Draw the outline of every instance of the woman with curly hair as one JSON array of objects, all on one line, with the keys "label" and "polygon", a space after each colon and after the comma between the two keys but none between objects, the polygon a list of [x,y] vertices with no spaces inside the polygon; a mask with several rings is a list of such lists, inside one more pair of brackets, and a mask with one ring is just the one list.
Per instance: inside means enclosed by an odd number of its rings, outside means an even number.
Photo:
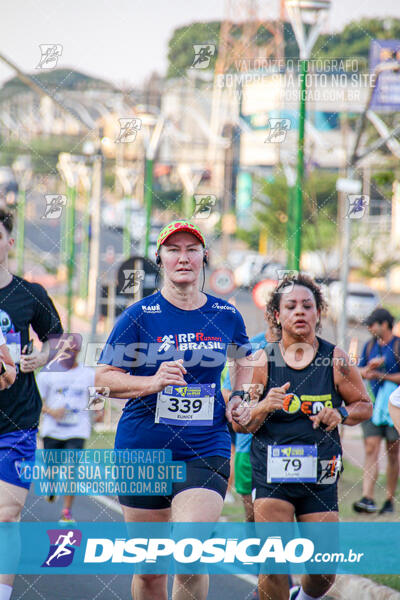
[{"label": "woman with curly hair", "polygon": [[[281,331],[281,339],[259,351],[253,377],[253,389],[264,389],[253,409],[250,424],[244,428],[235,425],[236,430],[253,432],[251,456],[255,494],[254,510],[256,522],[292,522],[295,518],[300,522],[338,522],[338,504],[337,485],[342,466],[342,452],[338,427],[342,423],[352,426],[370,418],[373,409],[357,367],[350,364],[348,356],[343,350],[316,335],[326,305],[320,289],[311,278],[303,274],[283,278],[273,292],[267,306],[267,317],[273,327]],[[290,590],[290,599],[313,600],[323,597],[333,583],[335,575],[305,574],[302,579],[302,587]],[[288,575],[259,574],[259,599],[287,600],[289,595]],[[263,353],[266,360],[260,363]]]}]

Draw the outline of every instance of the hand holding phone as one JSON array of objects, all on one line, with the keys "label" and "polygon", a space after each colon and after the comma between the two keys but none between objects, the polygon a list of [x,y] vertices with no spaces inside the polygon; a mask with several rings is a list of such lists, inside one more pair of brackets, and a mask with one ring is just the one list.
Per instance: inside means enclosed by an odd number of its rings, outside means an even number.
[{"label": "hand holding phone", "polygon": [[33,350],[33,340],[30,340],[24,347],[21,352],[21,354],[27,355],[32,354]]}]

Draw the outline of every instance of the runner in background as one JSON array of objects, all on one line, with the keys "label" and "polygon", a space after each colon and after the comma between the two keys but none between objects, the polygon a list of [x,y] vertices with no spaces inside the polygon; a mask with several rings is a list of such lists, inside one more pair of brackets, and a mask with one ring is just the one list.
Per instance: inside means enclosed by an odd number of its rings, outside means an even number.
[{"label": "runner in background", "polygon": [[[12,214],[0,208],[0,326],[12,358],[16,366],[16,379],[10,388],[0,390],[0,522],[19,522],[30,484],[22,481],[19,476],[19,469],[21,462],[35,460],[36,437],[41,408],[41,399],[35,382],[34,371],[44,366],[49,358],[49,337],[63,333],[60,319],[52,302],[44,288],[36,283],[31,283],[9,272],[8,256],[15,242],[12,235],[13,221]],[[15,575],[5,574],[0,576],[0,600],[9,600]],[[41,351],[34,350],[29,338],[29,329],[31,325],[42,343]]]},{"label": "runner in background", "polygon": [[[94,386],[95,370],[79,364],[77,359],[81,348],[82,339],[80,334],[68,334],[70,339],[68,357],[58,360],[53,364],[43,368],[36,379],[43,402],[40,432],[45,450],[60,450],[65,449],[82,450],[86,440],[90,438],[92,424],[91,419],[94,412],[98,421],[103,417],[101,411],[95,411],[88,410],[89,388]],[[71,523],[75,522],[71,512],[74,496],[64,496],[60,522]],[[47,499],[51,502],[55,500],[55,495],[50,495]]]},{"label": "runner in background", "polygon": [[[263,391],[258,402],[251,410],[252,417],[249,426],[240,428],[235,422],[234,429],[253,432],[251,459],[255,489],[254,513],[256,522],[292,522],[295,518],[300,522],[338,522],[338,504],[337,483],[342,467],[342,452],[338,427],[341,423],[355,425],[369,418],[372,412],[372,405],[357,368],[350,366],[348,357],[342,350],[316,335],[325,304],[320,289],[310,277],[299,274],[294,277],[285,277],[272,294],[267,306],[268,319],[274,328],[282,331],[282,341],[269,344],[254,357],[261,363],[254,367],[253,383],[262,386]],[[322,598],[334,582],[335,575],[305,574],[302,578],[302,587],[290,590],[290,600],[314,600]],[[288,575],[276,575],[261,573],[259,577],[259,595],[261,599],[287,600],[289,595]],[[287,460],[296,445],[296,459]]]},{"label": "runner in background", "polygon": [[399,434],[394,426],[389,413],[389,399],[390,395],[400,383],[400,338],[393,335],[394,318],[389,311],[383,308],[376,308],[365,321],[372,338],[364,345],[359,364],[360,375],[365,379],[370,396],[374,403],[373,415],[371,419],[362,424],[364,440],[365,458],[363,473],[363,487],[362,498],[353,504],[353,508],[356,512],[373,513],[378,511],[374,498],[378,471],[379,456],[382,439],[386,442],[387,463],[386,482],[386,498],[378,514],[390,513],[394,511],[394,496],[396,491],[399,475]]},{"label": "runner in background", "polygon": [[[235,470],[234,463],[235,465],[236,447],[236,438],[237,434],[233,429],[232,425],[229,421],[227,424],[231,440],[230,474],[228,482],[228,486],[224,501],[225,503],[229,504],[233,504],[235,501],[232,491],[235,484]],[[228,364],[226,364],[221,374],[221,390],[224,399],[227,404],[229,399],[229,395],[223,388],[223,383],[226,377],[229,372],[229,368]],[[236,308],[236,301],[234,296],[228,299],[229,303]]]},{"label": "runner in background", "polygon": [[[250,411],[243,399],[243,385],[250,382],[252,370],[240,360],[251,353],[243,319],[239,312],[227,302],[203,292],[199,284],[207,259],[204,236],[198,227],[187,221],[176,221],[162,229],[157,242],[157,262],[163,271],[163,285],[161,290],[130,306],[119,318],[103,350],[96,375],[96,386],[110,388],[110,396],[127,399],[117,430],[115,449],[171,449],[173,460],[183,460],[186,464],[186,481],[172,483],[172,494],[159,496],[119,496],[126,522],[217,522],[221,514],[229,476],[230,443],[227,422],[235,419],[244,426],[249,421]],[[208,593],[209,578],[203,574],[175,574],[172,597],[176,600],[205,600]],[[167,600],[167,575],[135,574],[132,583],[132,599],[137,600]],[[226,407],[221,393],[221,374],[228,355],[232,357],[235,389]],[[180,396],[180,388],[185,389],[184,396]]]},{"label": "runner in background", "polygon": [[400,385],[391,395],[389,401],[389,411],[395,427],[400,434]]},{"label": "runner in background", "polygon": [[[245,518],[246,522],[254,522],[254,513],[252,497],[252,470],[250,458],[250,454],[252,438],[252,434],[240,433],[235,433],[236,437],[235,441],[236,449],[234,459],[234,479],[236,492],[241,495],[245,513]],[[258,334],[251,338],[250,341],[253,353],[260,349],[264,348],[268,342],[274,342],[277,338],[268,324],[266,331]],[[225,375],[222,385],[222,393],[226,402],[228,401],[232,389],[230,379],[229,370]]]}]

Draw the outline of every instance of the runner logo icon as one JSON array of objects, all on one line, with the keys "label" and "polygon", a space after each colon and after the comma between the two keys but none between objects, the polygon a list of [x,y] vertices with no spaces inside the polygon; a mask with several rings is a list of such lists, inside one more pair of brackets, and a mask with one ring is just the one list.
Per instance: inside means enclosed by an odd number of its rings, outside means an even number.
[{"label": "runner logo icon", "polygon": [[174,336],[172,335],[164,335],[162,338],[162,343],[158,350],[158,352],[160,352],[167,351],[170,347],[174,345]]},{"label": "runner logo icon", "polygon": [[48,554],[45,561],[41,566],[44,567],[67,567],[72,563],[75,551],[75,548],[80,546],[82,538],[82,532],[77,529],[54,529],[50,530],[46,530],[50,541],[50,546]]}]

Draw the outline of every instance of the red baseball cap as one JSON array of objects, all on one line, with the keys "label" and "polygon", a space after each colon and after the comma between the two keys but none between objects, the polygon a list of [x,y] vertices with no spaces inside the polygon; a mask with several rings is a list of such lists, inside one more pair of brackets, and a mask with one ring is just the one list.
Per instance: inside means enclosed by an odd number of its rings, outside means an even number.
[{"label": "red baseball cap", "polygon": [[193,234],[202,244],[204,248],[206,244],[204,237],[198,226],[186,220],[178,220],[172,222],[164,227],[161,231],[158,237],[157,242],[157,252],[162,244],[173,234],[177,232],[182,231],[187,232]]}]

